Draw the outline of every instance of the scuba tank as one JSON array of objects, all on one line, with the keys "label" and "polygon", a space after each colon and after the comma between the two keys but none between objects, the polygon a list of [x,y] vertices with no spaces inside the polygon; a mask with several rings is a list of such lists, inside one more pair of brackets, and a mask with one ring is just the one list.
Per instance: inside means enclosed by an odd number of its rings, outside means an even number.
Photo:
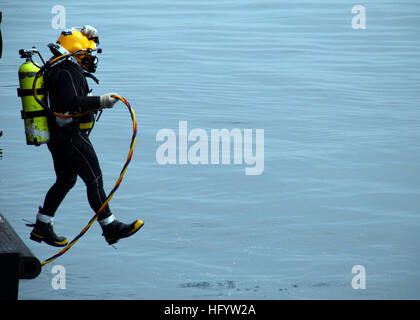
[{"label": "scuba tank", "polygon": [[[48,44],[48,46],[53,54],[53,58],[45,62],[38,50],[34,47],[28,50],[22,49],[18,51],[21,57],[27,60],[19,67],[19,78],[20,86],[17,90],[18,94],[22,101],[22,107],[21,116],[24,121],[26,138],[27,145],[34,145],[38,146],[49,142],[50,138],[50,134],[48,126],[48,117],[55,116],[59,118],[66,119],[74,117],[81,117],[84,115],[75,115],[68,117],[68,115],[61,115],[51,110],[48,105],[47,100],[48,92],[44,85],[44,79],[43,75],[53,68],[58,64],[67,60],[74,61],[78,65],[77,61],[74,57],[82,53],[86,52],[90,53],[94,50],[101,54],[102,49],[80,49],[70,53],[63,47],[57,44]],[[80,129],[92,131],[94,119],[84,117],[80,123]],[[38,54],[43,63],[42,67],[37,65],[32,58],[33,54]],[[97,84],[99,80],[88,72],[83,72],[83,76],[92,78]],[[36,82],[36,94],[34,88],[34,82]],[[96,64],[97,58],[91,61]],[[99,119],[99,115],[96,121]]]},{"label": "scuba tank", "polygon": [[[21,99],[23,109],[21,113],[22,118],[24,121],[26,140],[27,144],[38,146],[49,142],[50,137],[47,118],[48,112],[34,99],[33,85],[36,74],[40,69],[32,60],[32,55],[38,51],[35,49],[28,50],[20,50],[19,52],[22,58],[26,58],[26,62],[21,65],[18,72],[19,78],[20,88],[18,88],[18,95]],[[43,78],[42,76],[38,78],[36,89],[39,97],[43,102],[46,102],[47,94],[44,84]]]}]

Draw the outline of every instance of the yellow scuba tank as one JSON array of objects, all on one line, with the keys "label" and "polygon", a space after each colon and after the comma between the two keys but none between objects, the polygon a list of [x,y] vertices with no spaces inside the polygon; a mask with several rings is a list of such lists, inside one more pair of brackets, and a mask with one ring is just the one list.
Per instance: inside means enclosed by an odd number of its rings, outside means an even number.
[{"label": "yellow scuba tank", "polygon": [[[21,65],[18,72],[20,85],[18,89],[18,96],[21,97],[23,109],[21,113],[25,127],[26,141],[28,145],[34,145],[38,146],[49,142],[50,137],[47,118],[47,112],[35,99],[33,95],[33,85],[35,76],[40,69],[28,58],[26,62]],[[47,95],[44,85],[43,77],[42,76],[38,78],[36,87],[38,96],[41,101],[46,101]]]}]

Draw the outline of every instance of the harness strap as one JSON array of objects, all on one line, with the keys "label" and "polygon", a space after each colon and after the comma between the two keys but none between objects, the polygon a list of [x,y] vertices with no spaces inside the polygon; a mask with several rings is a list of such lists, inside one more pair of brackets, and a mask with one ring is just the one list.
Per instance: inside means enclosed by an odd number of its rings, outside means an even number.
[{"label": "harness strap", "polygon": [[31,111],[27,111],[21,110],[21,118],[24,119],[32,119],[36,117],[48,116],[49,115],[47,111],[45,110]]},{"label": "harness strap", "polygon": [[[17,91],[18,97],[31,96],[35,95],[33,89],[25,89],[17,88]],[[47,90],[44,88],[37,88],[37,91],[38,95],[43,95],[47,94]]]}]

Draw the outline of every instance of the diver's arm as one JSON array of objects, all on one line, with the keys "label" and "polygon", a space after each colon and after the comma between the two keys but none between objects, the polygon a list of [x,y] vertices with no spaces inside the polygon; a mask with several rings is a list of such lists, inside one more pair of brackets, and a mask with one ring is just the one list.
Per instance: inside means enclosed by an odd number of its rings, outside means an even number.
[{"label": "diver's arm", "polygon": [[72,113],[82,113],[88,111],[93,111],[97,110],[101,108],[100,96],[80,96],[77,88],[81,88],[83,78],[73,74],[68,70],[65,69],[60,71],[58,79],[59,96],[60,104],[65,111]]},{"label": "diver's arm", "polygon": [[77,107],[78,105],[78,112],[93,111],[97,110],[101,108],[100,100],[100,96],[76,96],[75,99],[75,103]]}]

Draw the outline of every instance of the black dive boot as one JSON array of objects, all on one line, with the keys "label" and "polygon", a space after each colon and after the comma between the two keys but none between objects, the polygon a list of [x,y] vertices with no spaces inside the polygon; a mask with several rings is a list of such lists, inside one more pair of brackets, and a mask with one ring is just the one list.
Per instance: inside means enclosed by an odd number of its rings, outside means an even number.
[{"label": "black dive boot", "polygon": [[139,219],[130,224],[126,224],[122,223],[117,220],[115,220],[107,225],[102,227],[103,232],[103,236],[104,236],[109,245],[116,243],[119,239],[128,237],[132,235],[138,231],[142,227],[144,223],[143,221]]},{"label": "black dive boot", "polygon": [[63,247],[67,245],[68,243],[68,239],[64,237],[58,236],[54,233],[52,222],[48,223],[40,222],[42,221],[37,220],[35,224],[30,226],[34,226],[34,227],[30,235],[30,239],[39,242],[43,241],[48,244],[52,246],[59,247]]}]

